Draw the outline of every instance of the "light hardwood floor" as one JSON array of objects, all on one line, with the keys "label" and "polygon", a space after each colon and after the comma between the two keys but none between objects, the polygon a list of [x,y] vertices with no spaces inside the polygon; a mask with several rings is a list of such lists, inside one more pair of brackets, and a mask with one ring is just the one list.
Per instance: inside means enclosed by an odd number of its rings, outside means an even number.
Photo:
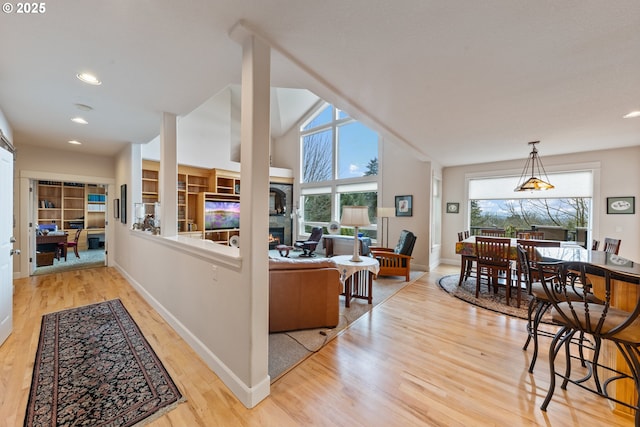
[{"label": "light hardwood floor", "polygon": [[476,426],[484,425],[505,426],[631,426],[633,420],[612,413],[606,400],[570,385],[567,391],[558,390],[546,413],[539,409],[548,385],[547,351],[548,339],[542,338],[542,352],[534,375],[527,372],[531,353],[520,350],[525,338],[525,322],[471,306],[448,295],[437,286],[436,280],[443,275],[456,273],[458,268],[444,266],[423,277],[371,311],[323,348],[273,384],[270,396],[252,409],[245,408],[187,345],[133,289],[115,269],[105,267],[15,280],[14,332],[0,350],[0,426],[22,426],[42,314],[67,308],[115,298],[121,299],[188,400],[149,425],[156,426]]}]

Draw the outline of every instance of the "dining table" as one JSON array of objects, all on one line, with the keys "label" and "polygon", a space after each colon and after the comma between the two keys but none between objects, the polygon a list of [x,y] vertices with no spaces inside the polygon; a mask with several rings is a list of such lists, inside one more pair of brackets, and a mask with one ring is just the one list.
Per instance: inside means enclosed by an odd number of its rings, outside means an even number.
[{"label": "dining table", "polygon": [[[476,256],[476,237],[483,237],[500,239],[504,239],[504,237],[477,236],[471,236],[463,240],[456,242],[456,254],[468,256]],[[509,257],[514,261],[518,259],[517,250],[517,241],[523,239],[519,239],[510,237],[510,248]],[[560,241],[560,248],[583,248],[574,241]],[[559,242],[554,240],[535,240],[542,242]]]},{"label": "dining table", "polygon": [[[537,255],[542,262],[552,262],[583,263],[606,269],[613,272],[618,272],[637,277],[640,281],[640,265],[636,262],[613,253],[592,250],[579,247],[562,247],[558,248],[542,247],[536,249]],[[612,283],[611,306],[629,312],[634,310],[640,299],[640,284],[613,279]],[[614,343],[608,340],[603,340],[600,358],[601,364],[621,372],[630,373],[629,369],[623,355],[619,352]],[[609,395],[620,401],[633,405],[637,402],[637,391],[632,381],[612,381],[608,389]],[[600,292],[604,292],[604,278],[587,273],[588,278],[592,285],[596,296]],[[613,402],[613,410],[627,414],[635,414],[634,410],[624,405]],[[603,369],[598,371],[602,380],[606,380],[612,376],[611,371]]]}]

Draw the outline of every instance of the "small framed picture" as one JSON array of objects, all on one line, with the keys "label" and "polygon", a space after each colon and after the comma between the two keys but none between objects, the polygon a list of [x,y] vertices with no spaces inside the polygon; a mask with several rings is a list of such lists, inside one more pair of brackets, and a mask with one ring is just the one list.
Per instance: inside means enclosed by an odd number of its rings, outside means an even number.
[{"label": "small framed picture", "polygon": [[404,195],[400,196],[395,196],[395,201],[396,217],[408,216],[408,217],[412,216],[412,195]]},{"label": "small framed picture", "polygon": [[126,224],[127,222],[127,186],[126,184],[122,184],[120,188],[121,191],[120,204],[121,209],[120,216],[121,223]]},{"label": "small framed picture", "polygon": [[452,213],[456,214],[459,213],[459,203],[455,202],[457,203],[448,202],[446,205],[446,212],[448,213]]},{"label": "small framed picture", "polygon": [[607,197],[607,214],[635,214],[635,197]]},{"label": "small framed picture", "polygon": [[115,219],[119,219],[120,215],[120,199],[115,199],[114,202],[114,217]]}]

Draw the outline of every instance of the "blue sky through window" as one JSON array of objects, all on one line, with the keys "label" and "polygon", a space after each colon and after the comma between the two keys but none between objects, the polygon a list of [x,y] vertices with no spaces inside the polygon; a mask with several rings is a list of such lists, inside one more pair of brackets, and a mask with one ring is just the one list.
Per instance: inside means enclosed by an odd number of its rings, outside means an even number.
[{"label": "blue sky through window", "polygon": [[378,137],[377,133],[358,122],[354,122],[338,127],[338,179],[357,177],[363,176],[370,161],[378,157]]}]

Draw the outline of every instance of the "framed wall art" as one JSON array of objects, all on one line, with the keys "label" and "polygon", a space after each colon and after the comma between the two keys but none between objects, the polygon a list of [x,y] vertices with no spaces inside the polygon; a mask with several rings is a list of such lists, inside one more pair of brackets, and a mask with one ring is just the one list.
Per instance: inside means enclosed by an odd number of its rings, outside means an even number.
[{"label": "framed wall art", "polygon": [[400,196],[395,196],[395,203],[396,217],[408,216],[408,217],[412,216],[412,195],[404,195]]},{"label": "framed wall art", "polygon": [[127,186],[126,184],[122,184],[120,188],[121,192],[120,199],[121,212],[120,217],[121,223],[126,224],[127,222]]},{"label": "framed wall art", "polygon": [[448,202],[446,205],[446,212],[448,213],[452,213],[456,214],[459,213],[459,203],[455,202]]},{"label": "framed wall art", "polygon": [[607,197],[607,214],[635,214],[635,197]]}]

